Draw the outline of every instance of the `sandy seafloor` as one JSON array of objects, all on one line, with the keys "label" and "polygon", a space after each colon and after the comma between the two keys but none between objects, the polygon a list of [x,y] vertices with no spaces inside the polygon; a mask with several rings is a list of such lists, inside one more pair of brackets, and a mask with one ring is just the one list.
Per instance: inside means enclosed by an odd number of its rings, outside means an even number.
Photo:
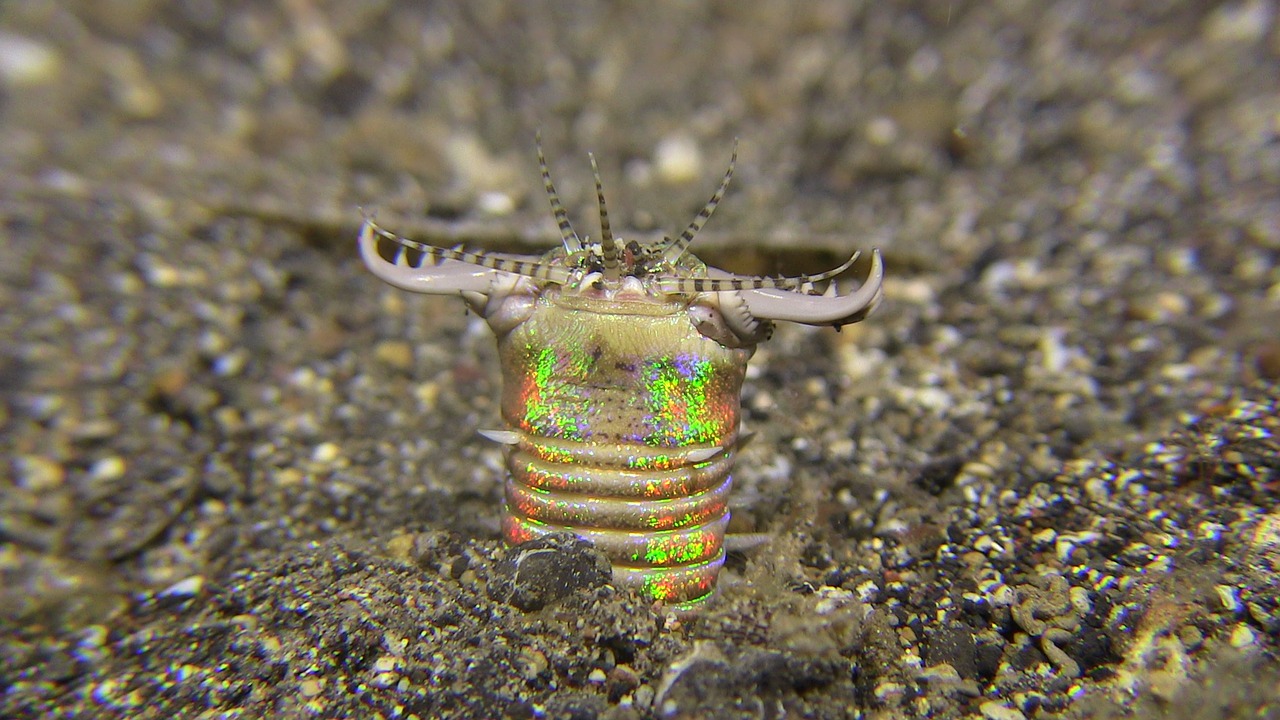
[{"label": "sandy seafloor", "polygon": [[[587,3],[89,0],[0,4],[0,717],[22,718],[1280,718],[1280,511],[1280,329],[1280,10],[1274,0],[1215,3],[1151,1],[683,2]],[[731,555],[717,599],[688,619],[593,582],[532,612],[513,607],[499,535],[501,452],[475,432],[497,426],[498,371],[489,331],[454,298],[413,297],[378,283],[355,257],[358,206],[378,209],[382,224],[430,243],[537,253],[559,241],[538,177],[532,138],[537,129],[579,232],[595,234],[587,151],[599,158],[615,223],[635,236],[679,232],[711,193],[740,137],[735,184],[693,250],[739,273],[814,271],[873,245],[884,251],[886,302],[871,319],[841,332],[784,325],[756,356],[744,395],[746,424],[757,433],[736,470],[733,532],[765,543]]]}]

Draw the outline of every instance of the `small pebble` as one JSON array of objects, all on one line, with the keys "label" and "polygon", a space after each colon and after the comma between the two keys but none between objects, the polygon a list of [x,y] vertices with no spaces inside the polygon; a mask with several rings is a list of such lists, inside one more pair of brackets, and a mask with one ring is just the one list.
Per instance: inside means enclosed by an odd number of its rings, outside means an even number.
[{"label": "small pebble", "polygon": [[321,693],[323,689],[323,679],[317,678],[309,678],[299,682],[299,693],[305,698],[311,698],[315,697]]},{"label": "small pebble", "polygon": [[1056,531],[1051,528],[1046,528],[1032,535],[1033,542],[1038,546],[1047,546],[1054,543],[1057,536]]},{"label": "small pebble", "polygon": [[65,475],[65,470],[60,463],[45,457],[34,455],[26,455],[18,458],[17,463],[19,470],[19,485],[25,489],[37,493],[51,491],[62,485]]},{"label": "small pebble", "polygon": [[512,196],[501,192],[491,191],[481,193],[476,200],[477,209],[483,214],[493,217],[501,217],[509,215],[515,210],[516,204]]},{"label": "small pebble", "polygon": [[957,683],[961,680],[958,672],[952,665],[944,663],[923,669],[917,676],[918,679],[939,683]]},{"label": "small pebble", "polygon": [[90,470],[90,474],[94,480],[103,481],[118,479],[124,475],[126,470],[126,463],[124,459],[118,456],[110,456],[98,460],[92,466]]},{"label": "small pebble", "polygon": [[905,692],[905,688],[902,684],[890,681],[885,681],[876,686],[873,692],[875,698],[879,701],[884,702],[892,697],[901,695]]},{"label": "small pebble", "polygon": [[638,707],[647,707],[651,705],[654,699],[655,693],[654,689],[649,685],[642,685],[633,692],[634,705]]},{"label": "small pebble", "polygon": [[1232,647],[1240,649],[1254,645],[1256,638],[1255,634],[1247,625],[1237,625],[1235,629],[1233,630],[1229,641]]},{"label": "small pebble", "polygon": [[616,665],[607,675],[607,689],[610,699],[618,702],[626,695],[634,691],[640,684],[640,677],[629,665]]},{"label": "small pebble", "polygon": [[52,81],[58,73],[61,62],[60,56],[50,46],[27,37],[7,32],[0,32],[0,81],[11,86],[27,86],[43,84]]},{"label": "small pebble", "polygon": [[312,460],[318,463],[327,464],[331,463],[339,457],[340,453],[340,448],[335,443],[329,442],[325,442],[315,447],[312,454]]},{"label": "small pebble", "polygon": [[377,344],[374,351],[375,358],[385,364],[399,370],[407,370],[412,368],[414,359],[413,350],[409,343],[396,340],[387,340]]},{"label": "small pebble", "polygon": [[989,720],[1025,720],[1025,716],[1020,710],[1008,706],[996,701],[988,701],[980,705],[980,710],[985,718]]},{"label": "small pebble", "polygon": [[1234,613],[1239,612],[1242,606],[1237,594],[1237,590],[1235,587],[1226,585],[1217,585],[1215,589],[1222,609]]},{"label": "small pebble", "polygon": [[657,146],[654,153],[654,161],[658,176],[664,183],[675,184],[686,183],[698,178],[703,161],[696,139],[690,136],[681,134],[666,137]]},{"label": "small pebble", "polygon": [[192,597],[198,594],[202,590],[205,580],[203,576],[199,575],[195,575],[177,582],[157,594],[161,597],[170,598],[181,598]]},{"label": "small pebble", "polygon": [[517,662],[517,666],[520,670],[522,675],[526,680],[531,681],[536,680],[540,675],[548,670],[549,666],[549,661],[543,653],[535,649],[529,648],[525,648],[521,652]]},{"label": "small pebble", "polygon": [[884,116],[879,116],[870,120],[865,127],[866,140],[873,145],[882,146],[887,146],[893,143],[898,136],[898,127],[892,119]]}]

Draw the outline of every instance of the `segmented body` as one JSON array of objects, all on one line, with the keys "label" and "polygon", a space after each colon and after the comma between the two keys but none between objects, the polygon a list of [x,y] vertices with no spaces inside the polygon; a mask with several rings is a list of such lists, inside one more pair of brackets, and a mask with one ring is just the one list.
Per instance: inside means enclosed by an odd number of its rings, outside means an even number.
[{"label": "segmented body", "polygon": [[[614,240],[597,171],[596,180],[601,219],[601,241],[593,243],[576,236],[559,201],[539,146],[542,174],[564,245],[542,257],[508,256],[439,248],[396,237],[366,220],[360,239],[361,254],[370,269],[393,285],[418,292],[461,294],[496,332],[503,374],[502,415],[508,428],[483,434],[507,445],[506,509],[502,534],[513,545],[550,532],[568,530],[592,541],[612,560],[615,584],[638,588],[653,600],[688,608],[710,596],[723,561],[732,465],[738,450],[740,393],[747,363],[757,343],[770,335],[772,319],[838,326],[863,319],[879,302],[882,268],[876,252],[870,277],[855,293],[839,295],[833,282],[822,295],[814,288],[853,263],[819,275],[777,278],[735,276],[707,267],[686,250],[723,195],[733,171],[732,161],[717,192],[679,238],[646,245]],[[416,264],[409,264],[405,248],[423,253]],[[390,259],[379,252],[379,241],[392,247]]]},{"label": "segmented body", "polygon": [[502,417],[520,438],[508,454],[504,535],[513,544],[550,531],[569,530],[592,541],[611,559],[618,582],[638,586],[657,601],[689,601],[709,594],[724,558],[723,539],[729,516],[727,502],[737,442],[740,390],[751,348],[728,348],[697,333],[679,305],[625,304],[596,300],[566,304],[555,293],[541,301],[529,319],[498,342],[504,373]]}]

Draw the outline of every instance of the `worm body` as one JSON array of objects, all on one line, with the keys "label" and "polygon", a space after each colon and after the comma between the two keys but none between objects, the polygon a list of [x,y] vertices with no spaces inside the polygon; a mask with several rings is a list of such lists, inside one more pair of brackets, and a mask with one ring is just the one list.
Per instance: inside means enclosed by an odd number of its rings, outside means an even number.
[{"label": "worm body", "polygon": [[569,530],[594,542],[611,560],[619,583],[639,586],[654,599],[686,601],[708,594],[724,557],[722,542],[728,519],[727,500],[737,440],[739,396],[750,348],[728,348],[699,334],[678,304],[618,303],[595,298],[566,307],[556,293],[548,293],[526,321],[498,342],[505,376],[501,413],[519,438],[508,453],[504,535],[513,544],[552,530]]},{"label": "worm body", "polygon": [[[747,363],[757,343],[769,337],[774,319],[837,327],[863,319],[880,302],[882,270],[879,252],[873,252],[871,274],[856,291],[842,296],[831,279],[853,262],[819,275],[788,277],[737,276],[704,265],[686,249],[726,191],[735,164],[732,160],[718,190],[679,237],[645,245],[612,236],[599,175],[595,173],[602,232],[599,242],[578,238],[558,197],[539,144],[538,156],[546,189],[564,245],[538,258],[439,248],[394,236],[366,219],[358,241],[363,260],[376,275],[399,288],[434,294],[461,294],[497,335],[503,378],[501,412],[508,429],[483,433],[507,446],[503,537],[513,545],[549,532],[568,530],[593,542],[611,559],[615,584],[638,588],[651,599],[687,609],[711,596],[723,560],[731,473],[738,447],[740,394]],[[407,250],[421,254],[412,264]]]}]

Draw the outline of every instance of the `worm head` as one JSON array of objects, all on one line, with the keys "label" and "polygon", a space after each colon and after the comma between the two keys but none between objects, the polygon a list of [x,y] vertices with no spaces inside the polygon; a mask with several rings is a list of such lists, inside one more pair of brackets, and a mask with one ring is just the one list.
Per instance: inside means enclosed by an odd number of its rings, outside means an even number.
[{"label": "worm head", "polygon": [[444,248],[409,240],[385,231],[366,216],[359,237],[360,255],[370,270],[383,280],[408,291],[431,294],[461,294],[501,337],[528,318],[539,303],[617,315],[665,315],[683,312],[702,335],[728,347],[751,347],[768,337],[774,320],[838,327],[863,320],[878,304],[882,295],[883,266],[879,250],[873,250],[869,275],[854,291],[842,293],[833,278],[854,264],[857,254],[835,269],[812,275],[767,277],[738,275],[709,267],[687,251],[695,236],[711,216],[727,190],[736,162],[736,149],[718,189],[679,236],[651,243],[623,240],[612,233],[598,168],[591,157],[598,199],[601,233],[598,242],[575,233],[552,181],[539,139],[537,153],[544,184],[563,244],[542,256],[515,255]]}]

